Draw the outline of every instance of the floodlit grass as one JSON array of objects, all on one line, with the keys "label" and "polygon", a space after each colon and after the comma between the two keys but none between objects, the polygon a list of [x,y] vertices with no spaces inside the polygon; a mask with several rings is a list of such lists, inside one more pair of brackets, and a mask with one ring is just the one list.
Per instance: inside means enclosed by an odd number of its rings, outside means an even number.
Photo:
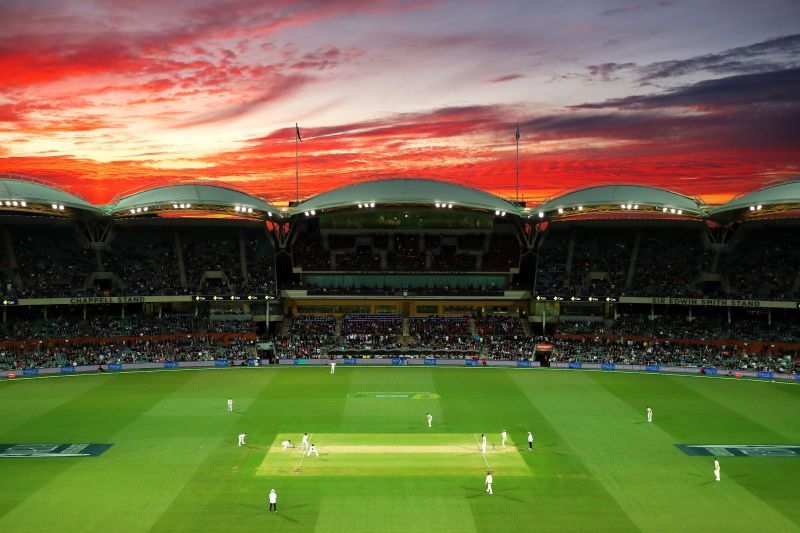
[{"label": "floodlit grass", "polygon": [[[722,457],[722,482],[713,482],[713,458],[684,455],[674,444],[800,444],[800,385],[660,375],[523,369],[443,368],[340,368],[331,376],[327,368],[242,368],[92,375],[0,382],[0,443],[107,443],[113,446],[97,458],[0,458],[0,531],[404,531],[800,531],[800,457]],[[279,443],[287,437],[299,445],[303,431],[311,434],[321,456],[301,459],[299,449],[282,450]],[[279,493],[279,513],[267,513],[267,494],[272,487]],[[494,495],[485,494],[483,481],[487,469],[495,474]],[[475,439],[483,432],[490,438],[485,459]],[[527,452],[526,431],[535,432],[535,451]],[[512,440],[500,449],[500,430],[507,429]],[[237,447],[236,435],[247,431],[247,446]],[[645,422],[645,406],[654,409],[654,423]],[[226,412],[227,397],[234,398],[234,413]],[[427,428],[425,413],[433,414],[433,428]]]}]

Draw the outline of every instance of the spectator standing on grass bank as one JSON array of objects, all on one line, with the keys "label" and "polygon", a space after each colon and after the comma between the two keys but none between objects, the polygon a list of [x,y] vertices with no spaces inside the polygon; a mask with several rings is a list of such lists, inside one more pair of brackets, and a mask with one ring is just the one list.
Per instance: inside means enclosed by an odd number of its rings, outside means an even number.
[{"label": "spectator standing on grass bank", "polygon": [[432,415],[429,413],[427,413],[426,417],[427,419],[428,427],[431,428],[432,426]]},{"label": "spectator standing on grass bank", "polygon": [[527,440],[528,438],[529,451],[532,451],[533,447],[533,438],[532,431],[531,433],[529,430]]},{"label": "spectator standing on grass bank", "polygon": [[487,472],[486,478],[485,481],[487,488],[486,487],[486,492],[491,495],[493,494],[492,488],[493,478],[491,472]]},{"label": "spectator standing on grass bank", "polygon": [[233,410],[233,402],[232,398],[229,397],[227,401],[227,408],[228,412],[232,412]]},{"label": "spectator standing on grass bank", "polygon": [[238,446],[241,446],[246,445],[245,441],[246,433],[242,433],[238,435]]},{"label": "spectator standing on grass bank", "polygon": [[269,494],[269,512],[277,512],[277,497],[276,490],[272,488]]},{"label": "spectator standing on grass bank", "polygon": [[652,409],[648,406],[646,410],[648,424],[652,422],[653,413]]}]

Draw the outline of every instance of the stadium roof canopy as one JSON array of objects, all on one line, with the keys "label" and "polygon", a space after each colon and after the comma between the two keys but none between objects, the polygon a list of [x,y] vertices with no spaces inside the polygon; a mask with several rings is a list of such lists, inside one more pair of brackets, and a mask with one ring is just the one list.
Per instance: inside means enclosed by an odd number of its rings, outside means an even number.
[{"label": "stadium roof canopy", "polygon": [[25,176],[13,174],[0,174],[0,210],[7,211],[42,214],[53,216],[66,216],[81,212],[96,215],[102,213],[98,208],[81,198],[36,179]]},{"label": "stadium roof canopy", "polygon": [[704,217],[703,208],[695,199],[673,192],[653,187],[636,185],[603,185],[576,190],[553,198],[531,211],[531,217],[555,219],[601,213],[605,214],[612,213],[629,215],[660,216]]},{"label": "stadium roof canopy", "polygon": [[280,209],[254,196],[237,190],[215,185],[197,184],[187,184],[152,188],[123,197],[108,207],[109,214],[119,217],[133,217],[167,212],[172,214],[205,211],[240,217],[265,218],[278,218],[282,215]]},{"label": "stadium roof canopy", "polygon": [[305,200],[293,209],[293,213],[308,213],[312,211],[319,214],[327,210],[351,209],[360,207],[413,206],[421,206],[474,209],[499,213],[519,213],[518,208],[510,202],[492,194],[470,187],[458,184],[431,179],[417,178],[392,178],[363,182],[334,189]]},{"label": "stadium roof canopy", "polygon": [[792,182],[769,186],[753,192],[736,197],[724,205],[714,208],[710,213],[711,218],[723,222],[728,222],[735,219],[773,218],[793,212],[797,213],[800,209],[800,180]]}]

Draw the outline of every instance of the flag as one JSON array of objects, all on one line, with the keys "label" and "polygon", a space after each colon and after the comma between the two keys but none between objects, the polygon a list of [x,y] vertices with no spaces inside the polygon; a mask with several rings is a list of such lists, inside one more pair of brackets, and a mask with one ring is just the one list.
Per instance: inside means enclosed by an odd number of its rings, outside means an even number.
[{"label": "flag", "polygon": [[298,124],[296,122],[296,138],[301,142],[303,142],[303,140],[301,137],[301,136]]},{"label": "flag", "polygon": [[516,132],[515,136],[517,141],[519,141],[520,137],[520,132],[519,125],[517,122]]}]

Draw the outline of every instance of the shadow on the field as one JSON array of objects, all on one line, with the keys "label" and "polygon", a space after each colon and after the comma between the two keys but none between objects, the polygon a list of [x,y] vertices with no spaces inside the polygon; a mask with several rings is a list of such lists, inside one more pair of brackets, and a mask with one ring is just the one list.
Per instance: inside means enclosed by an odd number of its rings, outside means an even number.
[{"label": "shadow on the field", "polygon": [[534,447],[533,452],[528,452],[528,448],[521,449],[520,452],[522,454],[545,454],[549,455],[549,454],[565,456],[569,456],[570,454],[565,452],[557,451],[552,448],[557,448],[557,445],[545,445],[547,446]]}]

